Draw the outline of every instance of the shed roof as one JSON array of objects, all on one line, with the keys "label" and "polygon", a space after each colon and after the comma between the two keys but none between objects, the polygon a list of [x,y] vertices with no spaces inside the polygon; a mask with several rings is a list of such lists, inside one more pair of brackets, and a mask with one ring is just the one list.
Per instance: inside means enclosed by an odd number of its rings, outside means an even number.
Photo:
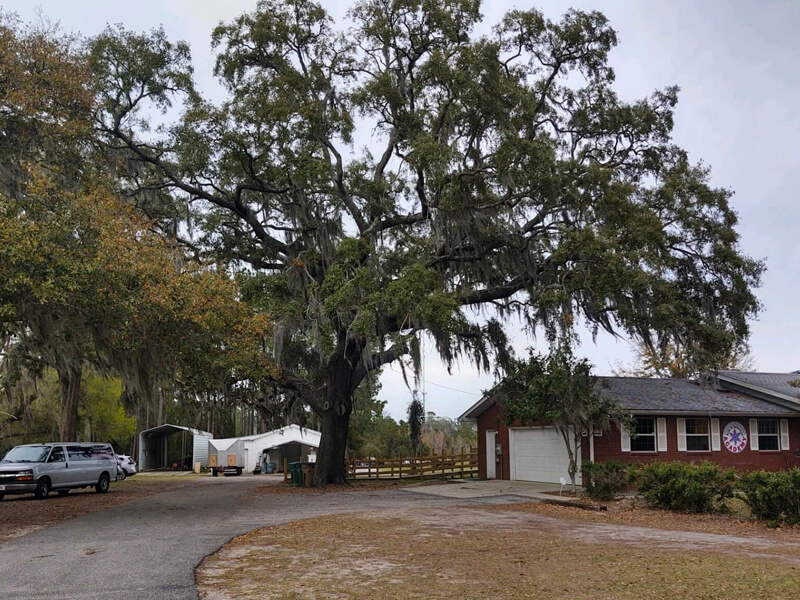
[{"label": "shed roof", "polygon": [[178,425],[170,424],[163,424],[152,428],[141,431],[139,435],[147,437],[151,435],[172,433],[179,431],[185,431],[190,433],[193,435],[199,435],[203,437],[214,437],[211,433],[196,429]]},{"label": "shed roof", "polygon": [[318,448],[321,437],[321,432],[307,428],[302,428],[296,424],[291,424],[284,427],[267,432],[234,438],[214,439],[213,443],[216,448],[223,450],[227,448],[235,442],[241,440],[252,441],[259,440],[267,447],[275,447],[294,442]]}]

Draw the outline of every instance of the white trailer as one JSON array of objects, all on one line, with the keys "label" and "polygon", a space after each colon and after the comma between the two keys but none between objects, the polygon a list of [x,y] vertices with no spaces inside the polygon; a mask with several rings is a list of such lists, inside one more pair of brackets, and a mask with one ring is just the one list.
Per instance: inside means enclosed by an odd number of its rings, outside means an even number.
[{"label": "white trailer", "polygon": [[228,438],[226,439],[211,439],[208,441],[209,463],[213,476],[217,476],[221,473],[235,473],[241,475],[246,466],[244,447],[245,443],[241,438]]}]

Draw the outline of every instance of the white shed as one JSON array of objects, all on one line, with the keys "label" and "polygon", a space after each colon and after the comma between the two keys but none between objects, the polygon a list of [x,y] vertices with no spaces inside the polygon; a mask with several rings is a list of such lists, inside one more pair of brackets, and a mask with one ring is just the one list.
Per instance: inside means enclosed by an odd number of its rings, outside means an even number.
[{"label": "white shed", "polygon": [[278,470],[282,469],[282,461],[280,457],[286,457],[289,462],[304,460],[314,461],[321,437],[321,432],[305,428],[293,424],[272,431],[240,438],[243,442],[243,449],[245,456],[245,470],[252,471],[259,462],[260,457],[264,451],[270,451],[270,461],[276,463]]},{"label": "white shed", "polygon": [[199,461],[203,467],[208,467],[208,440],[214,438],[212,434],[200,430],[172,424],[165,424],[139,432],[139,462],[138,467],[140,471],[161,469],[170,467],[169,436],[177,434],[181,435],[179,455],[188,455],[190,451],[192,458],[190,468]]}]

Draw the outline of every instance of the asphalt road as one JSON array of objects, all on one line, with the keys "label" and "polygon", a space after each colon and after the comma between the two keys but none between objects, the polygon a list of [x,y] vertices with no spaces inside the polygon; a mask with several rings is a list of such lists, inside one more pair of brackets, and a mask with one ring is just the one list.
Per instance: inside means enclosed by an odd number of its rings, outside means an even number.
[{"label": "asphalt road", "polygon": [[0,545],[0,596],[3,600],[105,598],[140,600],[149,599],[197,599],[193,572],[200,562],[231,539],[253,529],[320,515],[367,510],[387,510],[413,502],[426,505],[442,505],[464,501],[412,493],[401,489],[320,494],[256,494],[253,489],[265,481],[253,476],[236,478],[205,478],[192,485],[140,499],[43,529]]}]

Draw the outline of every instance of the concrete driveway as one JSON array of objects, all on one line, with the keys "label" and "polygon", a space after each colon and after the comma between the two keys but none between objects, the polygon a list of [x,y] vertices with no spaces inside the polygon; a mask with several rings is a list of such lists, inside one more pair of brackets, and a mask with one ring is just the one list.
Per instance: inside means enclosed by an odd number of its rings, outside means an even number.
[{"label": "concrete driveway", "polygon": [[[425,486],[411,489],[418,493],[456,499],[476,499],[497,497],[514,496],[521,498],[538,500],[545,499],[553,499],[552,495],[542,495],[547,492],[551,494],[559,492],[560,484],[500,480],[488,480],[484,481],[470,480],[463,480]],[[567,501],[573,500],[565,495],[562,500]],[[570,489],[566,485],[564,489]]]},{"label": "concrete driveway", "polygon": [[[396,509],[412,502],[427,506],[441,506],[453,503],[464,504],[471,501],[413,492],[401,489],[318,494],[256,493],[254,488],[265,484],[265,478],[203,478],[194,484],[140,499],[43,529],[0,545],[0,596],[3,600],[105,598],[140,600],[197,598],[193,571],[204,557],[215,551],[232,538],[259,527],[282,524],[295,520],[334,513]],[[491,500],[471,500],[475,502],[497,502],[503,499],[495,497]]]}]

